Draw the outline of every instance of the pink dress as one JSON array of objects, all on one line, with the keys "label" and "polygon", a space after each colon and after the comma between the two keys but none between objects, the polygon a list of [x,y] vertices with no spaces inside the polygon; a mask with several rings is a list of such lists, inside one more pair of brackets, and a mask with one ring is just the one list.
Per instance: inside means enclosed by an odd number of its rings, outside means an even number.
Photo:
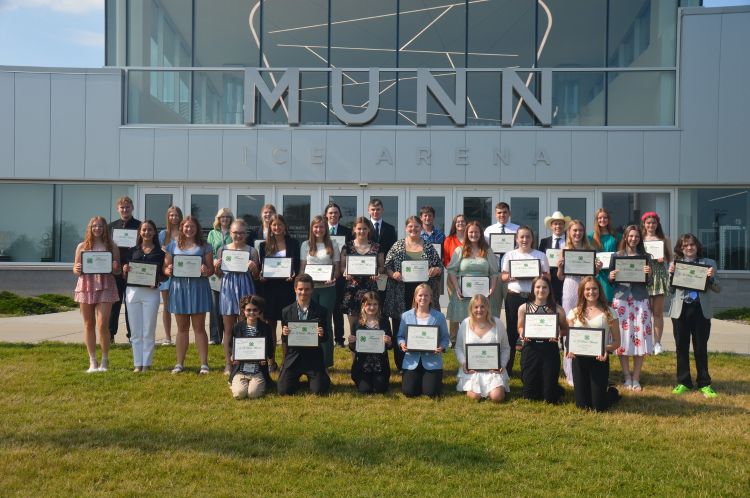
[{"label": "pink dress", "polygon": [[108,303],[119,302],[119,298],[113,274],[83,274],[78,277],[77,283],[74,292],[74,300],[79,303],[89,304]]}]

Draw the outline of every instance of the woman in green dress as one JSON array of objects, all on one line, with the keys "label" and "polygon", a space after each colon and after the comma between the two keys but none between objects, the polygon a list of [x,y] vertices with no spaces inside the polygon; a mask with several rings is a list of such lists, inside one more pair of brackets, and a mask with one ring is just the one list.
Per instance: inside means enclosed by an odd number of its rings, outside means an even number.
[{"label": "woman in green dress", "polygon": [[[594,249],[598,252],[617,252],[618,237],[610,223],[610,215],[604,208],[600,208],[596,213],[593,233],[588,234],[589,240]],[[611,305],[614,294],[614,287],[609,280],[609,270],[606,266],[600,270],[596,276],[597,280],[601,283],[607,303]]]}]

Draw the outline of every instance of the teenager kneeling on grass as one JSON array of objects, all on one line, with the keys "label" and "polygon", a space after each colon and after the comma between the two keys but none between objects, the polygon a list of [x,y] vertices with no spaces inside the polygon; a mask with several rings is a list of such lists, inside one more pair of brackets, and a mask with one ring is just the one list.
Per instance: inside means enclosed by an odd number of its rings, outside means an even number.
[{"label": "teenager kneeling on grass", "polygon": [[[309,381],[311,394],[325,394],[330,388],[330,379],[324,365],[322,349],[320,345],[326,342],[330,332],[326,320],[327,310],[312,300],[313,290],[313,278],[306,274],[299,274],[294,281],[295,302],[284,308],[281,313],[282,327],[282,342],[287,346],[286,353],[278,380],[278,393],[284,395],[295,394],[299,387],[299,380],[302,375],[306,375]],[[317,322],[318,345],[313,347],[295,346],[288,346],[290,330],[288,326],[289,322]]]},{"label": "teenager kneeling on grass", "polygon": [[265,344],[266,358],[270,358],[274,352],[273,336],[269,326],[263,319],[263,314],[265,307],[265,300],[257,295],[248,295],[240,298],[239,305],[243,318],[234,325],[231,331],[232,339],[229,343],[229,348],[232,367],[228,382],[232,393],[235,399],[256,398],[263,395],[267,386],[271,381],[269,373],[267,360],[255,361],[239,361],[234,359],[234,338],[265,338]]}]

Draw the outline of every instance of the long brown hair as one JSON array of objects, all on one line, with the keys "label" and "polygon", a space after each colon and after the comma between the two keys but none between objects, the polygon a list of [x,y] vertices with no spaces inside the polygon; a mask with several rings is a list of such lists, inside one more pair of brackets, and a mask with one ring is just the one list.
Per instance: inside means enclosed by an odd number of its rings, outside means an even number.
[{"label": "long brown hair", "polygon": [[376,302],[378,305],[377,319],[380,322],[382,315],[382,306],[377,292],[372,291],[368,291],[362,295],[361,301],[359,323],[360,325],[364,326],[366,322],[365,306],[371,302]]},{"label": "long brown hair", "polygon": [[457,230],[456,225],[458,218],[464,218],[464,223],[466,226],[464,230],[464,233],[466,233],[466,228],[468,228],[468,225],[466,223],[466,217],[462,214],[460,213],[455,215],[452,221],[448,236],[456,236],[457,234]]},{"label": "long brown hair", "polygon": [[690,233],[687,233],[680,236],[677,240],[674,248],[675,258],[678,259],[684,259],[684,255],[683,246],[686,242],[693,242],[696,246],[697,251],[695,257],[700,258],[705,257],[704,248],[698,238],[694,234]]},{"label": "long brown hair", "polygon": [[629,233],[635,231],[639,237],[639,241],[636,247],[636,254],[646,254],[643,242],[643,238],[639,229],[636,225],[629,225],[624,229],[622,238],[619,244],[618,251],[625,253],[628,246],[627,240]]},{"label": "long brown hair", "polygon": [[593,244],[596,249],[602,249],[601,236],[601,228],[598,223],[597,219],[599,214],[602,213],[606,214],[608,219],[607,229],[609,234],[615,236],[611,223],[611,215],[607,210],[602,207],[597,210],[595,214],[594,220],[593,237]]},{"label": "long brown hair", "polygon": [[[177,230],[179,235],[179,227],[183,219],[183,213],[181,209],[177,206],[172,205],[167,209],[166,214],[166,221],[165,236],[163,244],[165,246],[169,244],[173,239],[173,230]],[[179,220],[176,228],[171,224],[169,220],[169,216],[172,211],[176,212],[179,216]]]},{"label": "long brown hair", "polygon": [[607,303],[604,291],[600,282],[593,276],[586,276],[580,281],[577,293],[577,303],[575,309],[575,319],[585,326],[589,323],[585,317],[586,299],[584,293],[586,284],[594,283],[598,289],[598,298],[596,302],[597,308],[603,312],[606,318],[607,322],[611,322],[614,318]]},{"label": "long brown hair", "polygon": [[273,254],[278,252],[277,240],[271,230],[271,226],[276,220],[284,225],[284,236],[288,235],[288,225],[284,218],[281,214],[274,214],[270,219],[268,227],[268,231],[265,242],[266,242],[265,255]]},{"label": "long brown hair", "polygon": [[471,257],[471,243],[468,236],[468,232],[470,227],[475,226],[479,229],[480,235],[478,243],[479,251],[479,257],[486,257],[489,248],[487,242],[484,237],[482,228],[479,222],[475,220],[466,223],[465,236],[464,241],[462,247],[462,257]]},{"label": "long brown hair", "polygon": [[141,234],[141,227],[144,225],[150,225],[154,233],[152,241],[155,247],[158,247],[158,234],[155,222],[149,219],[144,219],[139,226],[137,234],[136,243],[136,247],[142,247],[143,241]]},{"label": "long brown hair", "polygon": [[580,225],[583,230],[582,244],[584,249],[592,249],[587,236],[585,232],[585,226],[581,220],[575,219],[570,222],[566,230],[566,238],[565,249],[574,249],[572,237],[570,233],[571,228],[576,225]]},{"label": "long brown hair", "polygon": [[183,249],[187,240],[184,234],[183,229],[184,225],[191,221],[196,227],[196,233],[194,237],[195,243],[198,247],[202,247],[204,244],[202,229],[199,222],[197,218],[189,215],[184,217],[179,226],[179,230],[177,246],[181,249]]},{"label": "long brown hair", "polygon": [[317,241],[312,228],[318,223],[324,224],[325,228],[323,238],[323,243],[325,246],[326,255],[333,256],[333,250],[332,241],[327,226],[327,222],[320,214],[311,220],[309,231],[308,240],[309,250],[308,248],[309,255],[316,256],[317,252]]},{"label": "long brown hair", "polygon": [[535,296],[534,289],[537,282],[541,280],[545,282],[548,288],[548,294],[547,301],[545,305],[555,310],[557,309],[553,294],[551,282],[549,278],[544,275],[540,275],[531,280],[531,291],[528,298],[529,302],[535,302],[536,297]]},{"label": "long brown hair", "polygon": [[92,230],[93,224],[98,221],[103,224],[103,232],[101,238],[102,243],[114,254],[118,254],[115,251],[117,248],[112,241],[110,237],[108,225],[106,219],[102,216],[95,216],[89,220],[84,237],[83,244],[83,250],[92,250],[94,245],[94,238]]},{"label": "long brown hair", "polygon": [[372,242],[372,235],[374,230],[374,226],[368,218],[360,216],[355,219],[351,227],[353,236],[356,238],[355,228],[359,224],[365,224],[368,228],[367,240]]}]

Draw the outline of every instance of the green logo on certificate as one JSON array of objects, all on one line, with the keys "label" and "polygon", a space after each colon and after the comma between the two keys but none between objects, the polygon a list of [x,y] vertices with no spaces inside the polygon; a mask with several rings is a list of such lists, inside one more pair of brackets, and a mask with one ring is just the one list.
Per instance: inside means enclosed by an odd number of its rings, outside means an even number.
[{"label": "green logo on certificate", "polygon": [[361,336],[360,338],[360,342],[364,342],[362,343],[366,342],[366,338],[365,336]]},{"label": "green logo on certificate", "polygon": [[541,326],[542,325],[545,325],[545,319],[543,318],[541,318],[539,322]]},{"label": "green logo on certificate", "polygon": [[407,267],[403,270],[406,272],[411,272],[411,267]]},{"label": "green logo on certificate", "polygon": [[426,331],[422,331],[422,333],[421,333],[424,338],[427,334],[426,333]]},{"label": "green logo on certificate", "polygon": [[226,257],[225,255],[225,259],[227,262],[231,262],[232,258],[231,256],[227,255]]},{"label": "green logo on certificate", "polygon": [[184,263],[180,261],[178,261],[177,264],[178,267],[183,267]]},{"label": "green logo on certificate", "polygon": [[87,262],[88,264],[92,264],[93,262],[93,258],[87,258]]},{"label": "green logo on certificate", "polygon": [[146,268],[141,268],[141,272],[144,273],[146,272]]},{"label": "green logo on certificate", "polygon": [[482,350],[481,354],[482,356],[486,356],[487,355],[487,351],[486,350]]},{"label": "green logo on certificate", "polygon": [[690,275],[695,275],[695,270],[690,270]]},{"label": "green logo on certificate", "polygon": [[472,287],[472,283],[471,282],[467,282],[466,285],[467,288],[471,288]]},{"label": "green logo on certificate", "polygon": [[584,335],[584,339],[587,341],[591,340],[590,339],[590,336],[588,335]]},{"label": "green logo on certificate", "polygon": [[583,261],[583,257],[582,256],[578,256],[578,261]]}]

